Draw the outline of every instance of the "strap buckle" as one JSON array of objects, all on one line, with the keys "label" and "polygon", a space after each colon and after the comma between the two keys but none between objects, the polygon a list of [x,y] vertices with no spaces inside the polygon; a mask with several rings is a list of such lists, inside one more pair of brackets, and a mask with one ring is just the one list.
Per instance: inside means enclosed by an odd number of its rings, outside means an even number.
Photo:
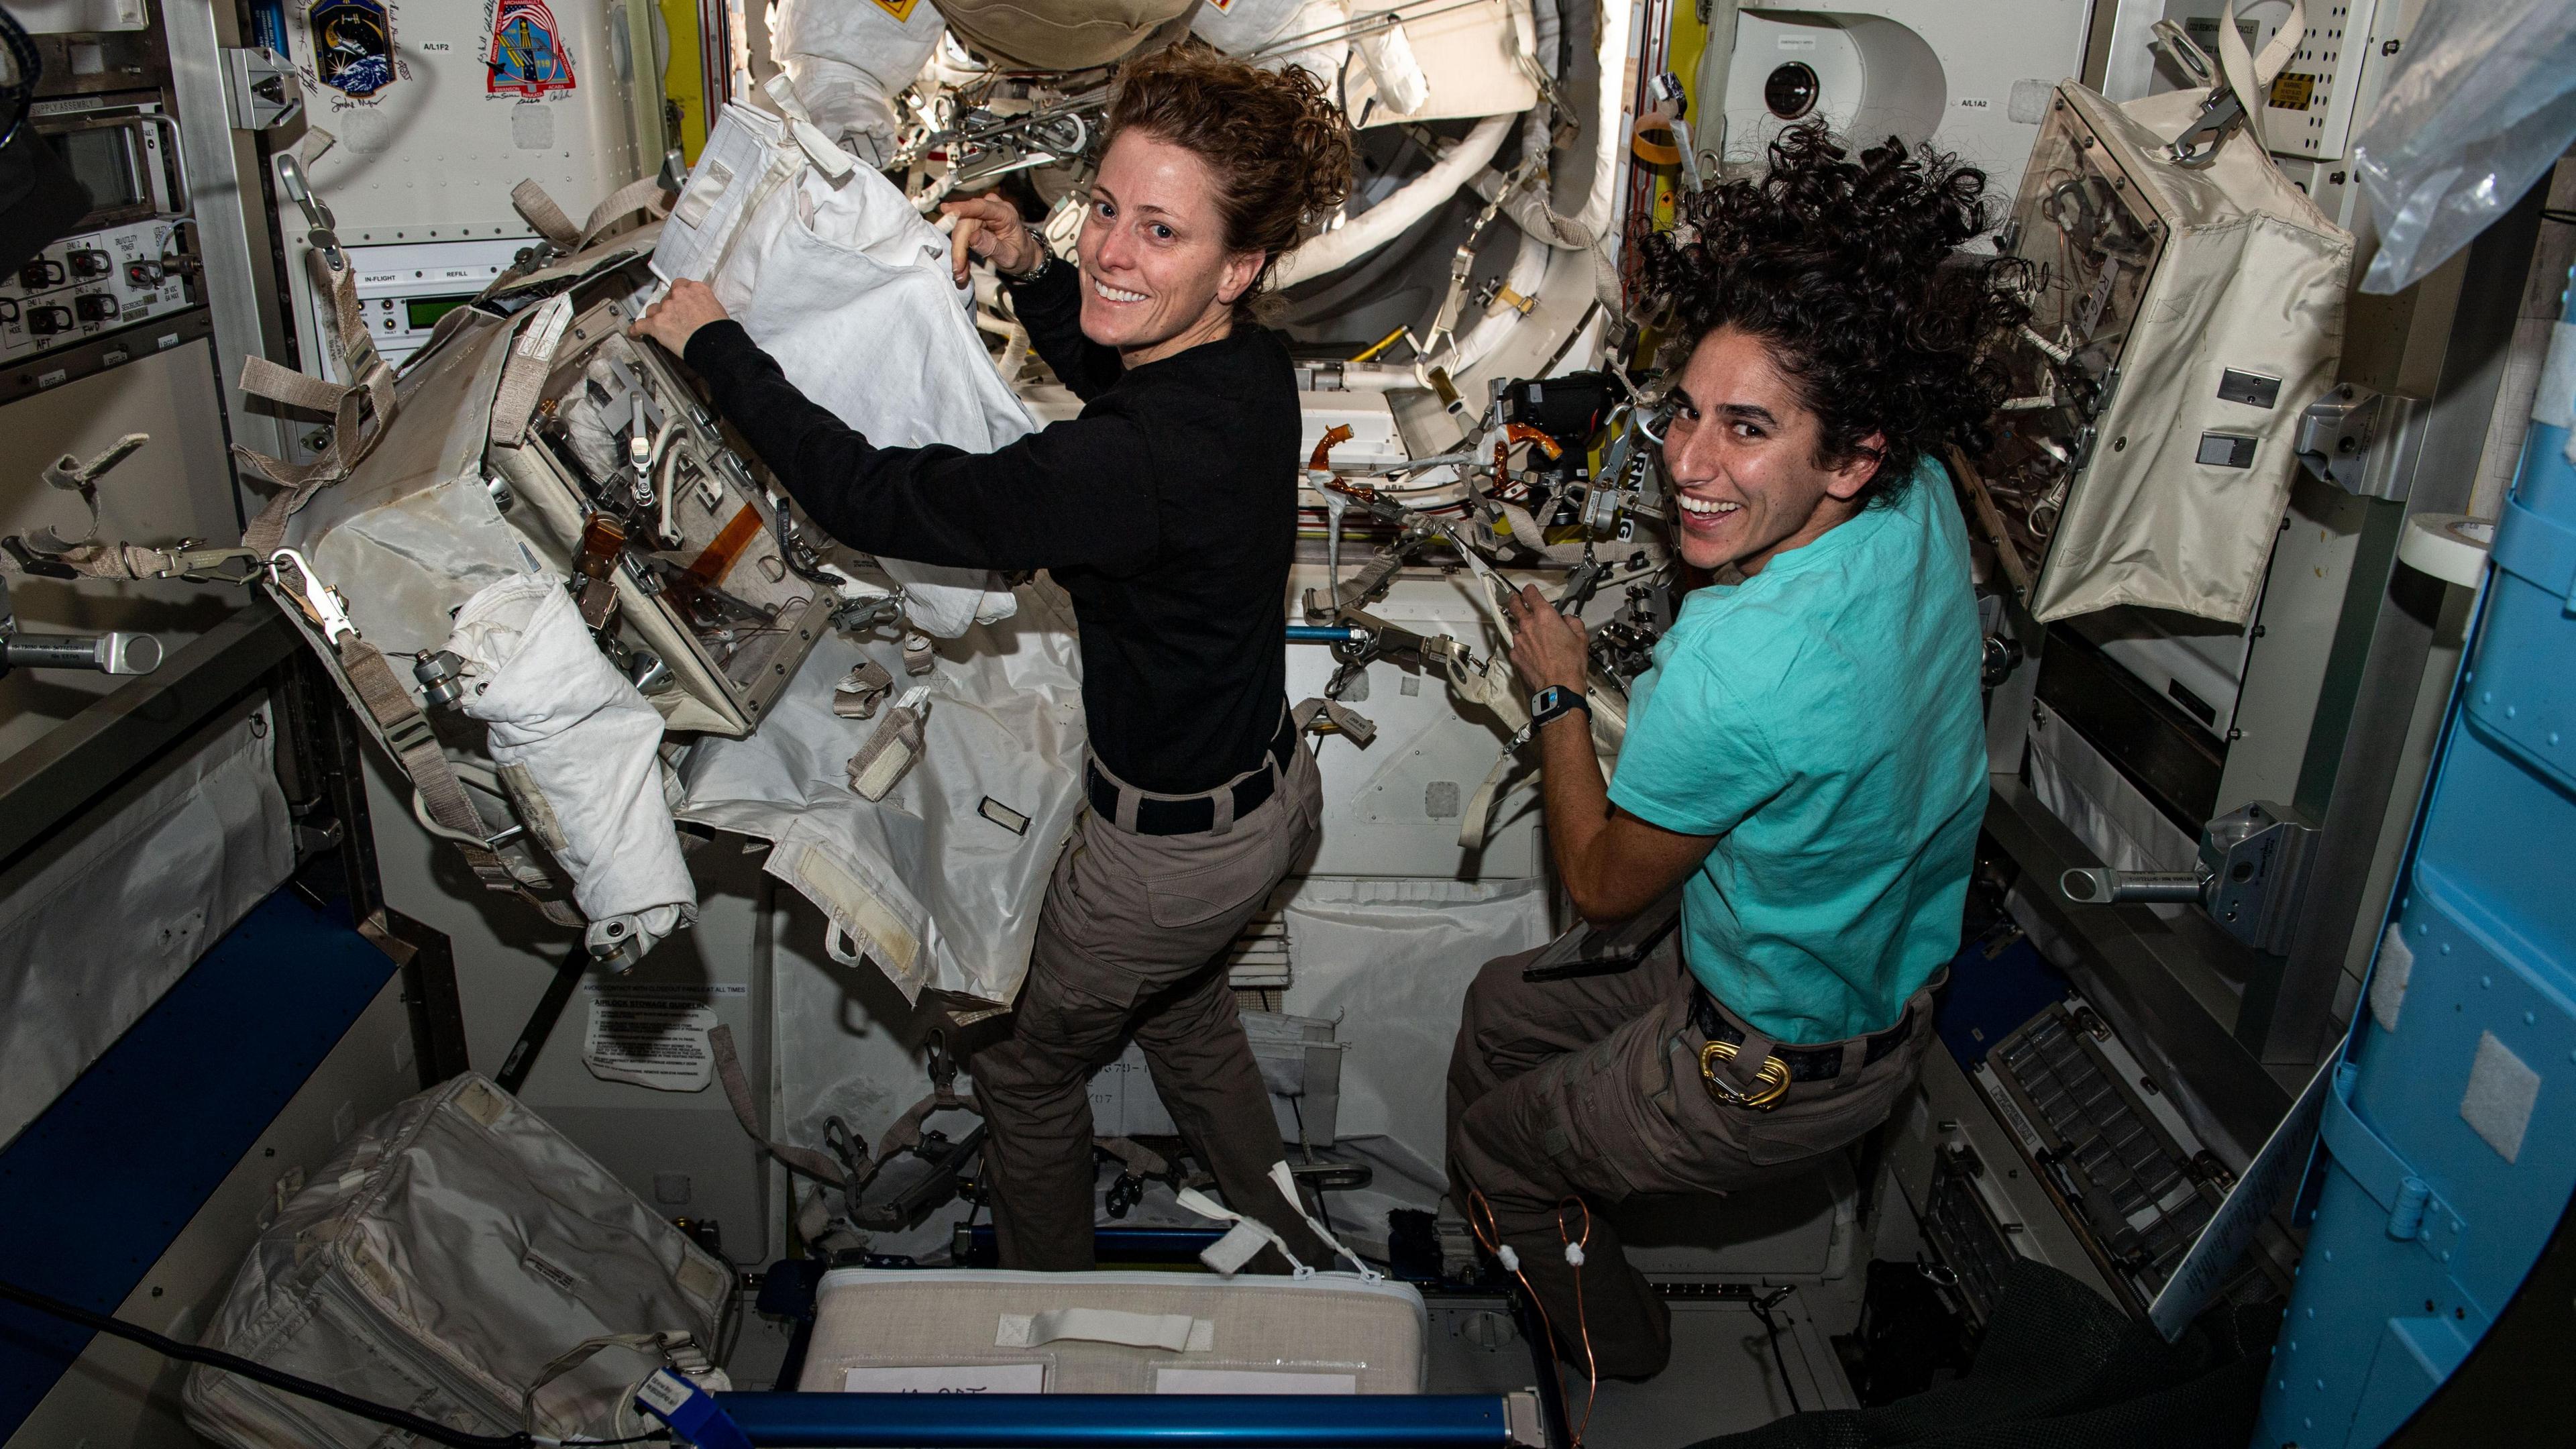
[{"label": "strap buckle", "polygon": [[1791,1081],[1788,1065],[1775,1055],[1766,1056],[1756,1077],[1755,1090],[1749,1093],[1740,1091],[1716,1072],[1717,1063],[1735,1060],[1739,1053],[1739,1043],[1711,1039],[1702,1047],[1699,1058],[1701,1075],[1712,1097],[1730,1105],[1758,1110],[1768,1110],[1786,1093]]},{"label": "strap buckle", "polygon": [[[280,587],[289,591],[313,624],[323,633],[326,643],[336,644],[343,635],[355,637],[357,632],[336,595],[319,577],[304,555],[290,547],[280,547],[270,554],[266,570]],[[281,567],[290,563],[295,569],[298,582],[289,585]]]}]

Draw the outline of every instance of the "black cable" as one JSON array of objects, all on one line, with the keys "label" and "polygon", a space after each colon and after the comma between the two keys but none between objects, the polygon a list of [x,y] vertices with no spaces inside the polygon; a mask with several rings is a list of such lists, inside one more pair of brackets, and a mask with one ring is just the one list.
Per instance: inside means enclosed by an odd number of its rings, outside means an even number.
[{"label": "black cable", "polygon": [[1789,1397],[1793,1413],[1803,1412],[1802,1405],[1786,1365],[1780,1346],[1780,1327],[1771,1314],[1771,1308],[1791,1292],[1791,1288],[1783,1287],[1770,1295],[1748,1299],[1748,1305],[1767,1329],[1770,1349],[1783,1386]]},{"label": "black cable", "polygon": [[[473,1435],[222,1351],[185,1344],[116,1318],[90,1311],[0,1279],[0,1298],[83,1327],[133,1342],[168,1358],[217,1368],[373,1422],[384,1424],[456,1449],[532,1449],[537,1440],[525,1431],[501,1435]],[[575,1441],[588,1445],[605,1446],[671,1442],[666,1432],[620,1439]]]}]

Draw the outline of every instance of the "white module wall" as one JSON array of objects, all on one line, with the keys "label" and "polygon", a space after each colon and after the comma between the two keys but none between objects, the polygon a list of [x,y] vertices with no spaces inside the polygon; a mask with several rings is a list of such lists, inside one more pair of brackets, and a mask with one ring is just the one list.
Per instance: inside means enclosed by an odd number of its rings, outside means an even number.
[{"label": "white module wall", "polygon": [[1785,127],[1819,115],[1838,133],[1875,142],[1893,133],[1911,144],[1928,140],[1985,171],[1992,193],[2014,196],[2054,85],[2082,69],[2089,5],[2076,0],[1826,0],[1746,7],[1740,12],[1726,88],[1724,154],[1729,164],[1759,164],[1772,137]]}]

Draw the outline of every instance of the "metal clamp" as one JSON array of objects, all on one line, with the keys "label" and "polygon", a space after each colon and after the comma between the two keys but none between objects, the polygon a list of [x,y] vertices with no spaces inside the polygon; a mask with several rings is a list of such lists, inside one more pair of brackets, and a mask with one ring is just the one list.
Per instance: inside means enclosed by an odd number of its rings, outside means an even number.
[{"label": "metal clamp", "polygon": [[1784,1095],[1790,1084],[1789,1068],[1777,1055],[1767,1056],[1756,1075],[1756,1089],[1751,1093],[1742,1092],[1721,1077],[1716,1070],[1717,1063],[1732,1061],[1739,1055],[1739,1043],[1711,1039],[1702,1047],[1699,1057],[1701,1075],[1712,1097],[1729,1105],[1767,1111]]}]

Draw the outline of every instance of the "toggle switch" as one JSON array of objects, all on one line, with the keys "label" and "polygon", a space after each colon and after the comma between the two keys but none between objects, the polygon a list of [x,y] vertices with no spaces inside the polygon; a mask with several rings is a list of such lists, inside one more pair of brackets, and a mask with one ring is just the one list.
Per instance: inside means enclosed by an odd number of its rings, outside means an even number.
[{"label": "toggle switch", "polygon": [[119,303],[114,296],[100,293],[79,294],[74,299],[75,311],[80,320],[90,322],[103,322],[116,320],[120,313]]}]

